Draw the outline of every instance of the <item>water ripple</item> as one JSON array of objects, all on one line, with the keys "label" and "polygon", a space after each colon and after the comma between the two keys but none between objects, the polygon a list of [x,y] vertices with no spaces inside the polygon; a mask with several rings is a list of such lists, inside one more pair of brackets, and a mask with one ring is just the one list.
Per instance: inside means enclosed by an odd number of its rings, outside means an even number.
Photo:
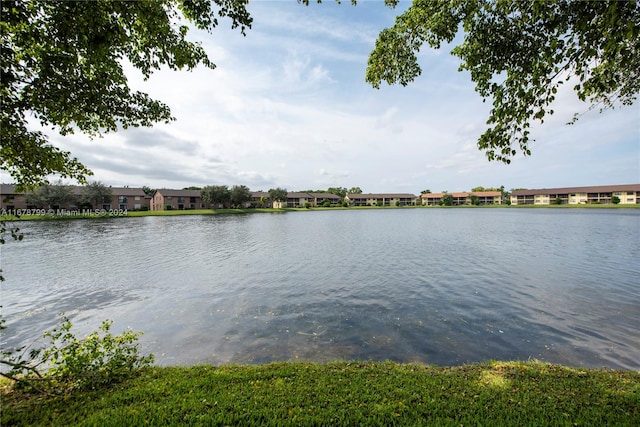
[{"label": "water ripple", "polygon": [[7,280],[3,285],[2,302],[10,333],[3,334],[3,347],[22,344],[56,323],[58,313],[67,312],[82,331],[92,330],[105,318],[115,319],[115,329],[129,326],[146,332],[142,339],[144,350],[154,352],[160,364],[227,363],[259,363],[277,360],[325,361],[347,359],[391,360],[440,364],[456,364],[492,359],[538,359],[572,365],[640,369],[640,298],[636,281],[640,273],[640,212],[614,210],[406,210],[304,212],[299,214],[129,218],[108,220],[29,223],[20,224],[27,235],[22,243],[10,242],[3,249],[2,260]]}]

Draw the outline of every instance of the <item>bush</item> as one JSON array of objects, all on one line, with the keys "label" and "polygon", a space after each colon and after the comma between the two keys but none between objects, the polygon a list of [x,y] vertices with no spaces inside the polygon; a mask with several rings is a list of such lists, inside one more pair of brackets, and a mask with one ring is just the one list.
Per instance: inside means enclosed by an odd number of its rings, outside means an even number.
[{"label": "bush", "polygon": [[305,202],[304,206],[306,209],[310,209],[311,207],[311,203],[309,202]]},{"label": "bush", "polygon": [[[58,391],[68,391],[74,389],[90,389],[118,382],[132,375],[136,370],[151,365],[154,360],[154,355],[142,356],[138,354],[138,338],[142,333],[128,330],[117,336],[110,334],[112,321],[104,321],[98,331],[94,331],[84,339],[79,339],[71,332],[72,324],[66,316],[59,326],[43,335],[50,340],[50,346],[45,349],[32,350],[27,360],[22,360],[21,353],[1,362],[12,367],[11,371],[3,375],[17,381],[17,385],[29,389],[49,392]],[[47,370],[40,372],[40,366]],[[2,356],[10,354],[5,352]]]}]

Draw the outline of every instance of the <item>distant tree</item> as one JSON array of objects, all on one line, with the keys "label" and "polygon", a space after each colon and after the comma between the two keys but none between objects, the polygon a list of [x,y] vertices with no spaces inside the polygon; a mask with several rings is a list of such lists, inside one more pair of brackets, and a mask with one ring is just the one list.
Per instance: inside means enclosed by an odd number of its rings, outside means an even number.
[{"label": "distant tree", "polygon": [[243,185],[234,185],[230,192],[230,202],[237,207],[244,207],[245,203],[251,200],[251,191],[247,186]]},{"label": "distant tree", "polygon": [[342,187],[330,187],[327,189],[327,193],[333,194],[343,198],[347,195],[348,190],[346,188]]},{"label": "distant tree", "polygon": [[500,187],[501,188],[491,187],[485,187],[479,186],[471,189],[471,192],[475,192],[492,191],[503,191],[504,186]]},{"label": "distant tree", "polygon": [[479,198],[476,196],[472,194],[470,197],[471,204],[476,206],[480,204]]},{"label": "distant tree", "polygon": [[286,189],[278,187],[278,188],[268,190],[269,198],[270,200],[275,201],[282,202],[286,202],[288,198],[288,193]]},{"label": "distant tree", "polygon": [[621,200],[620,199],[618,196],[612,196],[611,201],[614,204],[619,204]]},{"label": "distant tree", "polygon": [[[462,61],[458,70],[467,72],[481,97],[492,101],[486,131],[479,137],[478,148],[484,151],[488,159],[509,163],[518,150],[526,155],[530,155],[529,144],[530,125],[553,113],[552,105],[561,84],[570,83],[579,98],[603,109],[634,103],[640,90],[640,8],[637,1],[594,1],[548,0],[544,1],[474,0],[416,0],[395,19],[394,25],[380,33],[368,61],[366,81],[379,89],[381,82],[406,85],[422,73],[417,54],[424,43],[435,49],[441,48],[444,43],[461,42],[450,51]],[[387,4],[395,6],[400,0],[386,0]]]},{"label": "distant tree", "polygon": [[156,190],[151,188],[147,186],[143,186],[142,189],[142,190],[145,194],[145,195],[149,196],[153,196],[153,195]]},{"label": "distant tree", "polygon": [[562,199],[560,197],[556,197],[552,203],[552,204],[557,205],[562,205],[563,203]]},{"label": "distant tree", "polygon": [[46,184],[39,187],[32,193],[27,195],[27,203],[41,208],[58,208],[77,203],[78,199],[77,195],[73,193],[73,186],[63,184],[59,181],[55,184]]},{"label": "distant tree", "polygon": [[429,189],[424,189],[426,190],[422,190],[421,193],[422,194],[431,194],[431,190]]},{"label": "distant tree", "polygon": [[452,206],[453,204],[453,196],[450,194],[446,192],[445,191],[440,201],[440,205],[445,206]]},{"label": "distant tree", "polygon": [[363,192],[361,188],[359,187],[351,187],[347,192],[347,194],[362,194]]},{"label": "distant tree", "polygon": [[268,197],[263,195],[263,196],[260,197],[259,202],[260,207],[265,207],[266,204],[268,200]]},{"label": "distant tree", "polygon": [[227,186],[205,186],[201,191],[201,196],[202,200],[206,203],[210,203],[213,209],[214,209],[220,205],[224,207],[227,206],[230,200],[231,193]]},{"label": "distant tree", "polygon": [[103,204],[111,202],[112,196],[112,189],[99,181],[94,181],[89,183],[82,188],[82,192],[80,200],[83,205],[88,205],[94,208],[101,208]]},{"label": "distant tree", "polygon": [[191,186],[183,188],[183,190],[202,190],[202,187],[194,186]]}]

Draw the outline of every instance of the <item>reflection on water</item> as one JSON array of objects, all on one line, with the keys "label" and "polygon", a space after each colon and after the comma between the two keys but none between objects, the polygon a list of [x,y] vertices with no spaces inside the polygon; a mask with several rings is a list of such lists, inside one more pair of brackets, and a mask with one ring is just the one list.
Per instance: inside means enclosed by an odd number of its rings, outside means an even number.
[{"label": "reflection on water", "polygon": [[3,347],[21,344],[56,324],[60,311],[69,315],[82,334],[95,329],[104,318],[114,319],[114,329],[129,327],[146,332],[142,339],[144,351],[155,353],[160,364],[229,363],[260,363],[278,360],[329,361],[339,359],[390,360],[448,365],[495,359],[538,359],[571,365],[640,369],[640,294],[637,281],[640,271],[640,210],[398,209],[216,216],[123,218],[98,220],[21,223],[26,235],[23,243],[9,242],[2,250],[2,262],[7,280],[2,286],[2,302],[9,329],[3,336]]}]

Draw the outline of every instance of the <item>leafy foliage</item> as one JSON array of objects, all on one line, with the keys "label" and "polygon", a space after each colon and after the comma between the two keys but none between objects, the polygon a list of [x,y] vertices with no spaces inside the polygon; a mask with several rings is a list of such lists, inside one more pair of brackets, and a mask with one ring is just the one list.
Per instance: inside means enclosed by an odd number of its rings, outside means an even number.
[{"label": "leafy foliage", "polygon": [[336,195],[342,198],[344,198],[348,192],[348,189],[344,187],[330,187],[325,191],[328,193]]},{"label": "leafy foliage", "polygon": [[110,203],[112,196],[112,192],[111,188],[105,185],[99,181],[93,181],[84,186],[82,190],[81,201],[86,204],[90,205],[92,207],[97,208],[102,207],[102,204],[106,203]]},{"label": "leafy foliage", "polygon": [[201,191],[201,196],[202,200],[206,203],[210,203],[214,208],[218,205],[223,205],[223,207],[231,201],[231,192],[227,186],[220,185],[218,186],[205,186]]},{"label": "leafy foliage", "polygon": [[488,120],[488,129],[479,137],[478,146],[489,159],[509,163],[518,150],[530,156],[529,141],[531,121],[543,121],[545,116],[554,113],[550,106],[555,99],[559,86],[575,76],[573,88],[580,99],[605,108],[612,108],[618,103],[628,105],[634,102],[640,89],[640,8],[635,0],[616,1],[612,0],[592,1],[550,0],[546,1],[480,0],[414,0],[411,6],[396,18],[394,26],[382,31],[369,58],[366,80],[378,89],[382,81],[406,85],[422,73],[416,55],[424,42],[435,49],[453,41],[460,30],[464,32],[464,41],[451,52],[462,60],[459,70],[469,72],[479,94],[494,101]]},{"label": "leafy foliage", "polygon": [[452,194],[448,193],[445,192],[442,197],[439,203],[440,205],[445,206],[452,206],[453,204],[453,198]]},{"label": "leafy foliage", "polygon": [[236,185],[231,188],[230,194],[230,199],[231,203],[237,207],[242,207],[247,202],[251,200],[251,191],[247,186],[243,185]]},{"label": "leafy foliage", "polygon": [[63,184],[60,180],[55,184],[45,184],[39,187],[34,192],[27,194],[27,204],[42,208],[48,208],[56,206],[61,206],[75,203],[79,201],[78,195],[73,192],[73,186]]},{"label": "leafy foliage", "polygon": [[148,186],[143,186],[142,189],[146,196],[153,196],[156,190],[151,188]]},{"label": "leafy foliage", "polygon": [[16,381],[19,385],[32,389],[49,392],[60,390],[65,391],[73,389],[87,389],[99,387],[123,380],[137,370],[153,363],[154,355],[140,356],[137,341],[141,332],[126,331],[115,337],[110,331],[112,321],[104,321],[98,331],[94,331],[84,339],[78,339],[71,331],[72,325],[67,317],[57,327],[43,336],[50,339],[50,345],[45,349],[35,349],[24,355],[24,348],[15,352],[3,351],[1,363],[11,367],[10,372],[0,374]]},{"label": "leafy foliage", "polygon": [[63,135],[79,131],[92,137],[132,126],[149,126],[157,122],[168,122],[172,120],[169,107],[144,93],[131,91],[123,68],[124,58],[147,78],[162,66],[172,69],[192,69],[200,64],[212,69],[216,68],[200,44],[188,41],[188,22],[199,29],[210,31],[219,24],[219,19],[230,19],[232,28],[239,27],[242,34],[253,24],[244,0],[214,0],[203,2],[182,0],[132,1],[53,2],[45,0],[7,0],[0,3],[2,19],[0,23],[1,53],[0,67],[1,125],[0,167],[8,171],[17,183],[32,187],[44,183],[48,175],[57,174],[84,182],[91,172],[69,153],[50,145],[46,134],[32,129],[27,117],[33,116],[44,127],[52,128]]},{"label": "leafy foliage", "polygon": [[288,198],[288,192],[285,188],[281,188],[279,187],[277,188],[268,190],[269,198],[269,199],[273,201],[286,202]]}]

